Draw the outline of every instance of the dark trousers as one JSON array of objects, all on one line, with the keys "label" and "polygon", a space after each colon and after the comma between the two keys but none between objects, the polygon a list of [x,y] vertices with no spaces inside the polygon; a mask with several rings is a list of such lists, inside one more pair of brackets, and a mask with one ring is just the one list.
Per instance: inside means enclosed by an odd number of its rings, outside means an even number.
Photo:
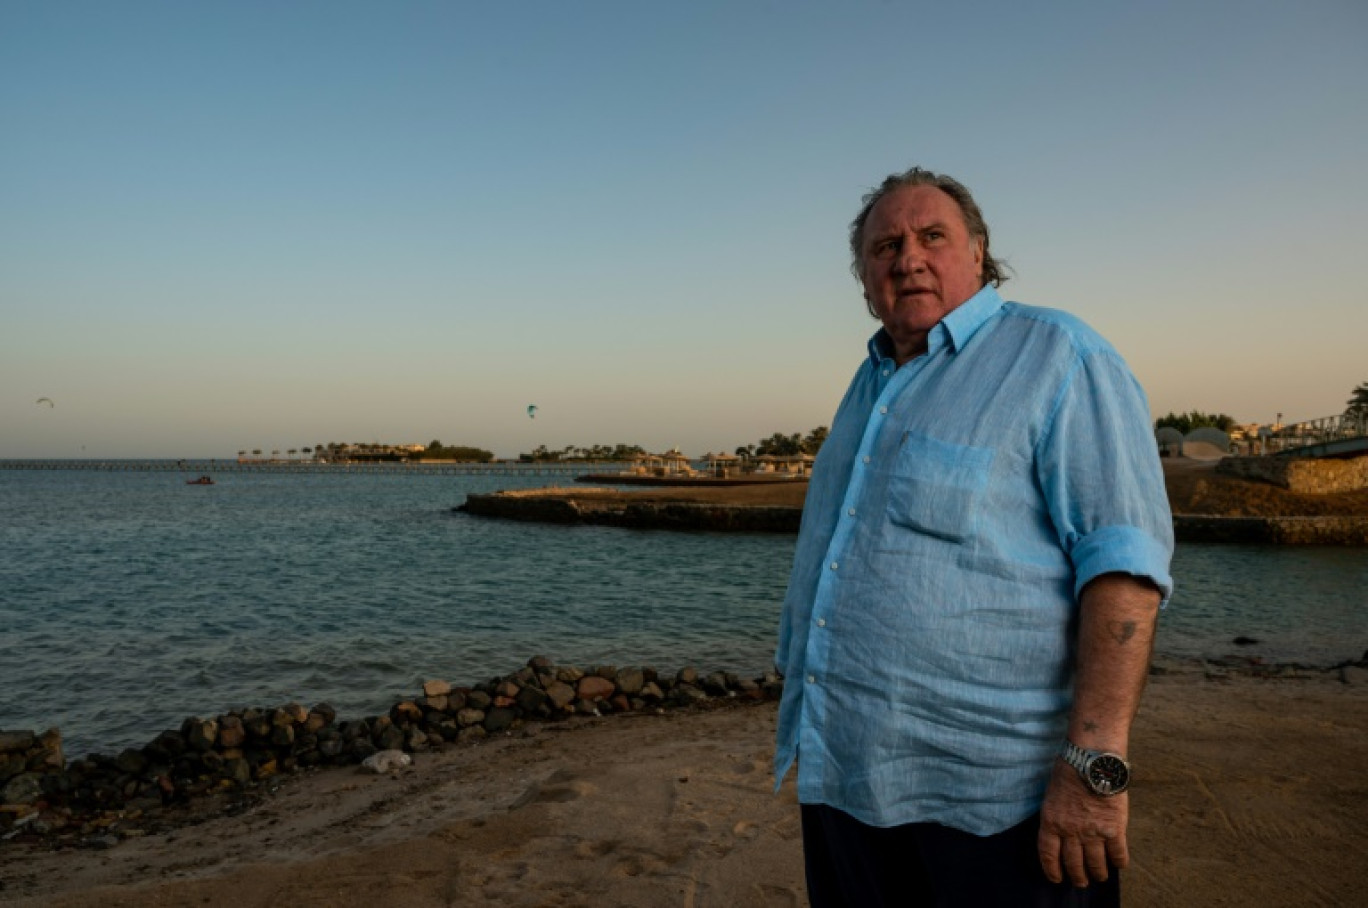
[{"label": "dark trousers", "polygon": [[829,805],[801,805],[807,882],[812,908],[906,908],[913,905],[945,908],[1120,908],[1119,871],[1109,866],[1109,880],[1078,889],[1066,881],[1056,885],[1045,879],[1037,854],[1038,814],[1016,826],[992,836],[982,837],[934,823],[916,823],[890,828],[871,827]]}]

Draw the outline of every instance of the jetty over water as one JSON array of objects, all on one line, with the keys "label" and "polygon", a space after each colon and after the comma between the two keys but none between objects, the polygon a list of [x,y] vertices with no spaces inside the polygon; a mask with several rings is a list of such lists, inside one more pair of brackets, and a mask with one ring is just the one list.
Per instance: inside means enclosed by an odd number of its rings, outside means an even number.
[{"label": "jetty over water", "polygon": [[1285,426],[1271,433],[1268,440],[1273,456],[1291,458],[1342,458],[1368,455],[1368,413],[1352,416],[1341,414],[1301,422]]},{"label": "jetty over water", "polygon": [[24,470],[37,471],[70,470],[114,472],[161,472],[195,474],[249,474],[253,473],[351,475],[406,477],[442,475],[477,476],[543,476],[572,477],[586,473],[600,465],[591,464],[537,463],[532,464],[509,462],[487,464],[473,463],[422,463],[396,462],[334,464],[308,461],[260,461],[214,460],[34,459],[26,460],[0,460],[0,470]]}]

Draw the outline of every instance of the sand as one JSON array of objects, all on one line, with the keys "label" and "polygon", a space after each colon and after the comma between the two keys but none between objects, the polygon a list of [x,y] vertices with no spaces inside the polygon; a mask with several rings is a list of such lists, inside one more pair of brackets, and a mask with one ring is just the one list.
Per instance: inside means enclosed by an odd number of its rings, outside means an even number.
[{"label": "sand", "polygon": [[[696,712],[591,719],[559,731],[548,727],[417,757],[414,768],[381,777],[345,767],[295,776],[264,801],[235,816],[221,816],[165,834],[129,839],[109,850],[50,852],[12,843],[0,846],[0,902],[24,906],[423,906],[780,906],[804,904],[799,821],[791,781],[775,796],[769,771],[776,710],[772,703]],[[1338,673],[1309,673],[1296,679],[1267,679],[1184,666],[1153,677],[1135,731],[1131,870],[1122,879],[1128,906],[1355,905],[1368,881],[1368,736],[1368,683],[1352,668],[1346,684]]]}]

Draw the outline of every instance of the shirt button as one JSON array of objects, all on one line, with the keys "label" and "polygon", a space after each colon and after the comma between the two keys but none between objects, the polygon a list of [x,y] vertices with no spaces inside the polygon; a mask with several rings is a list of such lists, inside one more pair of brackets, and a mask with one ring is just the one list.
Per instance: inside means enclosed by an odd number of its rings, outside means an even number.
[{"label": "shirt button", "polygon": [[816,679],[814,675],[809,674],[806,679],[808,683],[815,683]]},{"label": "shirt button", "polygon": [[886,415],[888,411],[888,406],[881,406],[879,411],[881,415]]},{"label": "shirt button", "polygon": [[871,462],[871,457],[867,455],[863,457],[863,463],[868,464]]},{"label": "shirt button", "polygon": [[852,517],[856,515],[856,509],[852,507],[848,509],[848,516],[852,516]]},{"label": "shirt button", "polygon": [[816,623],[818,627],[825,627],[826,623],[825,619],[818,619]]},{"label": "shirt button", "polygon": [[830,564],[830,569],[834,571],[838,569],[838,562],[834,561]]},{"label": "shirt button", "polygon": [[882,373],[884,377],[888,377],[891,373],[889,369],[884,369]]}]

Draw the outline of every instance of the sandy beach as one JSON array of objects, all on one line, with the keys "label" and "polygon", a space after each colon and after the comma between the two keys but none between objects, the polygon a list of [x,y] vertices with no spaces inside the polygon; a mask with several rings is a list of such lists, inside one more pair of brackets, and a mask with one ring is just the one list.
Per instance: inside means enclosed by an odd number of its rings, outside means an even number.
[{"label": "sandy beach", "polygon": [[[341,767],[293,776],[255,806],[166,832],[128,839],[107,850],[50,851],[10,842],[0,847],[0,902],[22,906],[397,906],[784,906],[805,904],[797,810],[791,781],[775,796],[770,771],[776,706],[762,703],[702,711],[622,716],[527,729],[417,757],[414,767],[384,776]],[[1258,677],[1248,669],[1174,664],[1156,669],[1138,720],[1132,756],[1137,775],[1132,803],[1132,867],[1123,879],[1128,905],[1352,905],[1368,882],[1368,786],[1360,770],[1368,759],[1368,671],[1359,668]]]}]

